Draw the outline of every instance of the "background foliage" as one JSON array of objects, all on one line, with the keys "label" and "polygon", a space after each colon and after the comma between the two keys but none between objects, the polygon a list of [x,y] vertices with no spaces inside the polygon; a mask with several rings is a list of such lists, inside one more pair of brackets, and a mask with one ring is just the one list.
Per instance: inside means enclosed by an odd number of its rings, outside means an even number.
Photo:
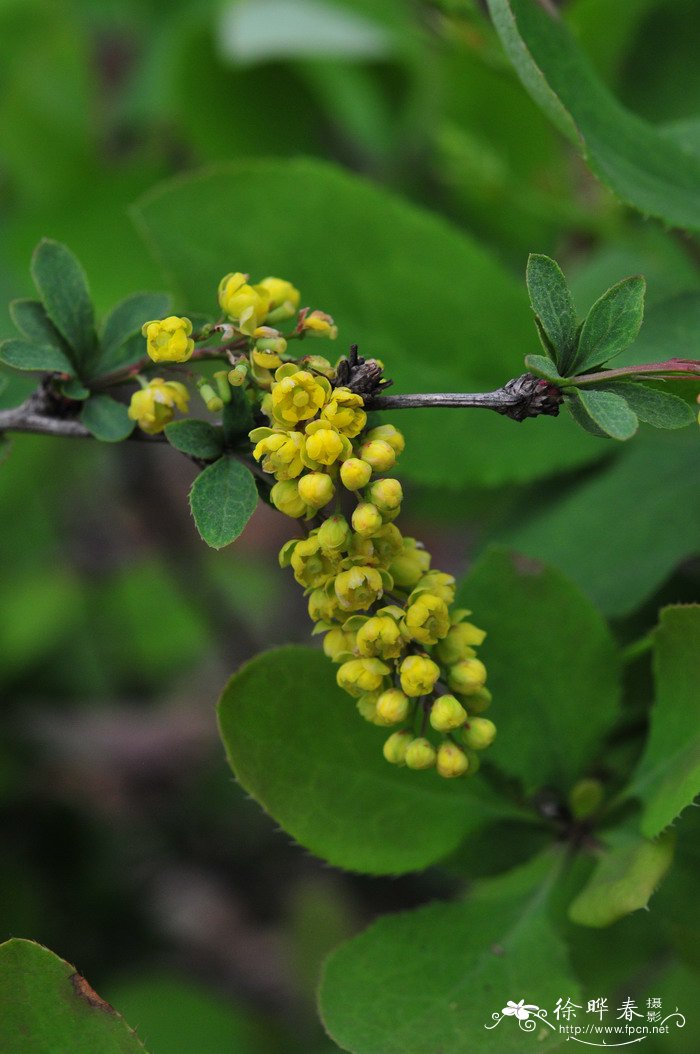
[{"label": "background foliage", "polygon": [[[173,450],[18,437],[0,471],[0,723],[0,805],[8,846],[0,875],[1,938],[32,938],[74,964],[139,1033],[113,1019],[90,1050],[234,1052],[407,1052],[522,1049],[520,1033],[482,1032],[498,1000],[662,995],[689,1015],[689,1027],[648,1050],[695,1050],[691,997],[698,984],[697,792],[698,566],[697,438],[692,428],[663,434],[646,426],[626,445],[586,436],[567,416],[515,424],[494,414],[405,411],[406,533],[423,537],[439,565],[463,577],[463,600],[485,629],[499,735],[481,775],[467,788],[387,769],[378,755],[381,732],[360,723],[333,683],[333,669],[308,647],[304,607],[273,559],[287,529],[262,502],[236,545],[217,553],[200,544],[184,500],[196,471]],[[569,277],[577,317],[624,275],[645,274],[647,311],[640,335],[615,364],[699,356],[699,22],[694,0],[570,0],[556,22],[533,0],[370,3],[366,0],[241,0],[231,3],[7,0],[0,7],[0,293],[6,299],[34,295],[26,261],[42,235],[68,243],[85,265],[99,319],[129,293],[166,289],[180,310],[211,310],[216,280],[230,269],[283,274],[336,317],[341,340],[383,359],[398,391],[491,389],[521,371],[523,356],[541,353],[523,280],[528,251],[557,257]],[[27,977],[24,999],[53,1021],[52,993],[72,971],[30,943],[0,947],[0,975]],[[576,786],[581,777],[600,780],[606,797],[592,818],[599,852],[592,854]],[[223,693],[220,729],[239,783],[233,783],[215,728],[212,704],[234,669],[271,645]],[[14,405],[35,383],[15,370],[2,370],[0,406]],[[116,439],[114,418],[91,399],[91,428]],[[102,332],[103,366],[117,351],[114,316]],[[235,519],[214,525],[222,545],[239,530]],[[0,319],[0,337],[16,336],[10,317]],[[45,1051],[40,1025],[26,1050]],[[203,476],[193,501],[210,502]]]}]

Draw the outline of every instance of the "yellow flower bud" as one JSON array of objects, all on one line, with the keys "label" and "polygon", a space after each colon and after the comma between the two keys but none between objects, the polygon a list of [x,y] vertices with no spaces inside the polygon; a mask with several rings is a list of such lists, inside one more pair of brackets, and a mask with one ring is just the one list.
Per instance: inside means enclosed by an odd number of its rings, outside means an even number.
[{"label": "yellow flower bud", "polygon": [[447,741],[442,743],[438,749],[436,763],[437,770],[440,776],[447,778],[455,778],[464,775],[467,771],[469,767],[469,761],[465,753],[454,743]]},{"label": "yellow flower bud", "polygon": [[274,277],[266,277],[255,288],[263,292],[269,300],[269,306],[267,314],[267,320],[277,322],[293,317],[298,308],[300,300],[300,293],[290,282]]},{"label": "yellow flower bud", "polygon": [[390,763],[396,765],[404,765],[407,749],[412,739],[411,733],[406,730],[393,733],[386,741],[383,747],[383,754],[385,759]]},{"label": "yellow flower bud", "polygon": [[413,538],[403,538],[403,549],[395,556],[388,569],[396,585],[402,588],[410,589],[416,585],[428,570],[431,559],[430,554]]},{"label": "yellow flower bud", "polygon": [[304,467],[302,459],[304,448],[304,438],[301,433],[294,431],[280,431],[276,430],[271,432],[257,443],[253,450],[253,457],[258,461],[262,460],[262,468],[269,473],[273,473],[278,480],[283,481],[293,479],[300,475]]},{"label": "yellow flower bud", "polygon": [[355,566],[338,574],[335,580],[334,587],[337,598],[341,608],[348,611],[358,611],[367,609],[383,594],[383,583],[380,573],[374,568],[367,566]]},{"label": "yellow flower bud", "polygon": [[404,650],[405,644],[399,627],[395,620],[388,616],[373,616],[366,621],[357,632],[357,646],[361,655],[369,657],[375,656],[386,659],[399,657]]},{"label": "yellow flower bud", "polygon": [[346,448],[347,439],[344,441],[337,431],[324,425],[319,421],[310,423],[306,429],[306,451],[308,458],[312,461],[321,465],[329,466],[336,462]]},{"label": "yellow flower bud", "polygon": [[383,523],[381,514],[374,504],[363,502],[356,506],[353,512],[351,520],[353,529],[362,537],[370,537],[382,528]]},{"label": "yellow flower bud", "polygon": [[436,570],[426,572],[416,587],[415,594],[422,592],[428,592],[440,597],[449,605],[454,601],[456,586],[456,582],[454,576]]},{"label": "yellow flower bud", "polygon": [[369,488],[368,499],[372,502],[379,508],[382,513],[393,512],[400,508],[403,498],[403,493],[401,484],[398,479],[388,478],[382,478],[374,481]]},{"label": "yellow flower bud", "polygon": [[410,704],[408,697],[398,689],[392,688],[381,693],[376,701],[376,714],[381,723],[388,726],[404,721],[408,715]]},{"label": "yellow flower bud", "polygon": [[446,694],[441,696],[433,703],[430,714],[430,723],[435,730],[441,732],[449,732],[463,725],[467,717],[467,712],[453,695]]},{"label": "yellow flower bud", "polygon": [[488,719],[479,717],[472,717],[462,733],[464,744],[474,750],[481,750],[490,746],[494,739],[497,731],[494,723]]},{"label": "yellow flower bud", "polygon": [[322,548],[340,551],[344,550],[347,546],[351,537],[349,525],[344,517],[339,515],[329,516],[324,522],[318,530],[318,539]]},{"label": "yellow flower bud", "polygon": [[194,340],[189,336],[192,332],[192,322],[186,317],[170,316],[162,320],[155,320],[144,323],[141,331],[147,342],[147,354],[155,362],[163,361],[170,362],[184,362],[190,359],[195,347]]},{"label": "yellow flower bud", "polygon": [[405,694],[411,697],[416,697],[428,694],[432,691],[440,675],[440,670],[436,663],[424,656],[411,655],[404,659],[400,668],[400,675],[401,687]]},{"label": "yellow flower bud", "polygon": [[207,408],[211,413],[216,413],[223,409],[223,401],[221,398],[209,383],[201,379],[197,384],[199,394]]},{"label": "yellow flower bud", "polygon": [[339,627],[334,627],[325,634],[323,642],[323,650],[326,656],[335,662],[340,661],[345,661],[345,658],[353,652],[355,645],[355,634],[348,631],[345,631]]},{"label": "yellow flower bud", "polygon": [[368,463],[357,458],[348,458],[341,466],[340,471],[341,481],[348,490],[355,491],[361,489],[368,483],[372,473],[372,468]]},{"label": "yellow flower bud", "polygon": [[484,686],[487,675],[486,666],[477,658],[465,658],[449,668],[448,683],[453,690],[464,695],[471,695]]},{"label": "yellow flower bud", "polygon": [[249,370],[248,363],[238,363],[228,374],[228,383],[234,387],[241,387],[246,381]]},{"label": "yellow flower bud", "polygon": [[415,739],[408,745],[405,756],[405,763],[407,767],[416,770],[421,770],[430,768],[434,766],[436,761],[436,753],[435,749],[428,739],[420,737]]},{"label": "yellow flower bud", "polygon": [[377,717],[377,700],[381,693],[373,692],[360,696],[356,704],[358,711],[365,720],[376,725],[384,726],[384,722]]},{"label": "yellow flower bud", "polygon": [[303,332],[308,336],[319,337],[324,337],[330,339],[336,339],[338,331],[333,319],[329,314],[318,310],[315,310],[306,315],[301,322]]},{"label": "yellow flower bud", "polygon": [[325,622],[330,621],[334,616],[336,610],[337,604],[334,597],[329,595],[323,588],[314,588],[309,596],[308,603],[308,610],[310,618],[315,622],[321,620]]},{"label": "yellow flower bud", "polygon": [[486,687],[482,687],[475,692],[469,695],[468,706],[470,713],[479,714],[485,711],[490,707],[492,700],[492,694]]},{"label": "yellow flower bud", "polygon": [[382,687],[385,678],[390,672],[390,667],[376,658],[357,658],[343,663],[338,669],[336,679],[339,686],[349,694],[358,697],[365,693],[377,691]]},{"label": "yellow flower bud", "polygon": [[168,382],[161,378],[155,378],[144,388],[133,393],[127,415],[147,434],[156,434],[162,432],[164,428],[174,417],[175,408],[187,413],[189,397],[186,387],[181,382]]},{"label": "yellow flower bud", "polygon": [[447,605],[440,597],[425,593],[418,596],[407,608],[404,622],[406,631],[410,638],[424,645],[432,645],[447,634],[450,625]]},{"label": "yellow flower bud", "polygon": [[281,377],[273,386],[271,394],[272,410],[275,419],[286,427],[314,417],[324,404],[328,396],[329,386],[328,381],[324,378],[317,379],[309,372],[301,370]]},{"label": "yellow flower bud", "polygon": [[331,364],[327,358],[317,355],[305,355],[299,360],[302,368],[307,368],[321,374],[331,380],[335,378],[336,373],[335,369]]},{"label": "yellow flower bud", "polygon": [[259,287],[254,287],[248,284],[248,276],[241,273],[232,273],[224,276],[219,285],[218,295],[219,303],[223,311],[236,323],[239,330],[246,335],[251,336],[267,315],[270,300],[267,292]]},{"label": "yellow flower bud", "polygon": [[472,648],[481,644],[485,638],[486,633],[470,623],[463,622],[451,627],[444,639],[437,644],[436,653],[441,662],[447,665],[451,665],[463,658],[473,656]]},{"label": "yellow flower bud", "polygon": [[307,511],[307,505],[301,497],[296,480],[287,480],[275,484],[271,489],[270,498],[275,507],[284,514],[294,518],[299,518],[305,515]]},{"label": "yellow flower bud", "polygon": [[356,437],[365,426],[367,418],[366,412],[362,409],[363,405],[363,398],[346,387],[337,387],[332,390],[328,403],[322,410],[321,417],[329,423],[335,429],[350,438]]},{"label": "yellow flower bud", "polygon": [[298,481],[298,488],[300,497],[310,508],[318,509],[328,504],[334,496],[335,488],[332,480],[329,475],[323,472],[311,472],[302,476]]},{"label": "yellow flower bud", "polygon": [[361,458],[369,463],[375,472],[385,472],[391,470],[394,466],[396,462],[396,455],[392,446],[383,440],[372,440],[362,444],[359,450],[359,454]]},{"label": "yellow flower bud", "polygon": [[366,433],[366,439],[370,441],[375,440],[382,440],[388,443],[394,450],[397,457],[404,451],[405,445],[405,440],[401,432],[391,424],[387,424],[373,428]]}]

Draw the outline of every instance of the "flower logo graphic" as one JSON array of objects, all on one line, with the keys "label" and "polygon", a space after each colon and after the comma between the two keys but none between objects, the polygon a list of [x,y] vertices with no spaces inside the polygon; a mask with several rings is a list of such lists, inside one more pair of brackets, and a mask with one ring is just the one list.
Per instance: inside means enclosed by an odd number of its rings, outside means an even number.
[{"label": "flower logo graphic", "polygon": [[518,1003],[508,999],[506,1007],[500,1012],[505,1016],[513,1016],[521,1021],[526,1020],[530,1017],[530,1013],[538,1011],[539,1007],[532,1004],[526,1004],[523,998]]}]

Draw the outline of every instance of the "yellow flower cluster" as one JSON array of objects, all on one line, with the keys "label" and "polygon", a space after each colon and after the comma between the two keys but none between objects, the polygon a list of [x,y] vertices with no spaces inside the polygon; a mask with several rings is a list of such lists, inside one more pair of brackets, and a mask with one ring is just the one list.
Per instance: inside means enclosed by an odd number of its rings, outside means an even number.
[{"label": "yellow flower cluster", "polygon": [[357,700],[358,711],[369,721],[380,726],[400,726],[383,745],[387,761],[414,769],[434,768],[446,779],[477,771],[477,752],[491,744],[496,726],[481,715],[492,700],[485,683],[487,671],[475,652],[486,634],[466,620],[470,612],[453,608],[455,582],[452,576],[431,568],[431,557],[415,539],[403,537],[395,523],[404,496],[399,480],[388,475],[404,448],[404,437],[392,424],[368,428],[362,396],[345,387],[334,387],[326,375],[288,362],[277,369],[263,404],[271,425],[251,431],[254,458],[277,479],[270,496],[277,509],[291,517],[315,522],[305,538],[288,541],[280,553],[280,564],[291,569],[308,597],[308,609],[327,656],[338,665],[337,683]]}]

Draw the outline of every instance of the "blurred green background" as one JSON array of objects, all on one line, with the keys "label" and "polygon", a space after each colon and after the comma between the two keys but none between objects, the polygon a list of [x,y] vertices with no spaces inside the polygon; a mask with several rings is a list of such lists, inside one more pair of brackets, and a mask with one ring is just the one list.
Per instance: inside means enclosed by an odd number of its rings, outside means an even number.
[{"label": "blurred green background", "polygon": [[[138,1027],[152,1054],[330,1050],[313,1010],[313,991],[324,952],[380,912],[410,906],[450,891],[453,881],[435,872],[391,881],[333,873],[293,845],[234,784],[217,737],[212,704],[237,664],[270,644],[307,639],[303,602],[275,560],[288,528],[262,503],[240,542],[220,554],[205,550],[190,521],[185,497],[195,469],[171,449],[17,437],[0,473],[0,803],[5,852],[0,879],[0,930],[41,941],[69,960]],[[162,179],[220,161],[313,156],[360,174],[463,229],[521,282],[528,250],[555,255],[570,276],[582,312],[609,282],[636,271],[645,273],[664,339],[664,307],[670,298],[697,313],[700,278],[698,244],[632,213],[614,201],[530,100],[507,62],[481,5],[477,1],[243,0],[239,2],[2,0],[0,4],[0,296],[31,296],[28,257],[41,235],[65,241],[84,262],[100,313],[126,294],[167,284],[128,216],[128,206]],[[486,487],[477,473],[444,501],[437,486],[410,484],[403,520],[405,533],[422,536],[439,566],[459,574],[488,539],[499,538],[529,550],[545,533],[552,558],[601,604],[623,642],[652,626],[659,603],[696,597],[699,566],[689,560],[700,514],[686,495],[691,463],[687,437],[644,437],[628,452],[600,443],[569,474],[543,468],[535,482]],[[604,81],[628,107],[658,125],[700,113],[700,22],[696,0],[572,0],[563,10]],[[597,509],[607,557],[594,560],[581,506]],[[33,385],[17,375],[0,395],[0,406],[16,404]],[[652,508],[630,543],[618,527],[636,514],[644,497]],[[503,420],[504,448],[504,460],[516,455],[519,426]],[[465,368],[478,361],[478,346],[464,349]],[[0,337],[11,334],[9,316],[1,315]],[[344,329],[339,350],[355,336]]]}]

